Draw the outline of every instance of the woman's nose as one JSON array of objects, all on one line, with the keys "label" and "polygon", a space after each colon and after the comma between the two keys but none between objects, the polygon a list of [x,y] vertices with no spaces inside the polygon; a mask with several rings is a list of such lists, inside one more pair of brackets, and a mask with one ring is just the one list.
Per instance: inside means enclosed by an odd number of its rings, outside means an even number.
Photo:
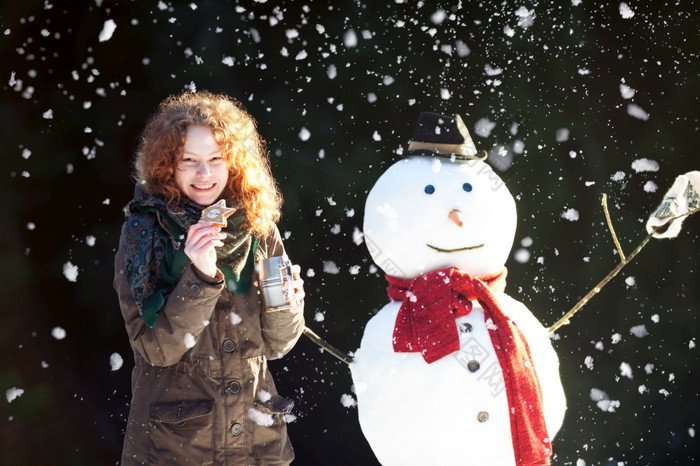
[{"label": "woman's nose", "polygon": [[460,210],[456,209],[454,209],[449,212],[448,216],[458,227],[462,227],[464,222],[463,221],[463,216]]},{"label": "woman's nose", "polygon": [[199,164],[197,172],[198,175],[203,176],[208,175],[210,172],[207,162],[203,162]]}]

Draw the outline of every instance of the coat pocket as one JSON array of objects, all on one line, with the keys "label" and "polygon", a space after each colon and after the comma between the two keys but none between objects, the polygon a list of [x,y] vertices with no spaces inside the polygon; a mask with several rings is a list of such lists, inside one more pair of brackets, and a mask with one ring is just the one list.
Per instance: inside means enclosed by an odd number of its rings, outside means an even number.
[{"label": "coat pocket", "polygon": [[265,401],[262,401],[256,398],[254,404],[258,407],[263,409],[260,411],[266,412],[272,414],[290,414],[294,406],[294,402],[286,399],[278,395],[274,395]]},{"label": "coat pocket", "polygon": [[212,464],[213,458],[213,439],[212,422],[213,400],[186,400],[151,404],[149,408],[150,431],[149,464],[178,464],[186,459],[193,464]]},{"label": "coat pocket", "polygon": [[292,410],[295,403],[278,395],[274,395],[264,401],[258,399],[254,400],[255,407],[249,410],[249,416],[254,421],[253,446],[254,455],[263,465],[288,465],[294,458],[294,452],[287,434],[285,418]]}]

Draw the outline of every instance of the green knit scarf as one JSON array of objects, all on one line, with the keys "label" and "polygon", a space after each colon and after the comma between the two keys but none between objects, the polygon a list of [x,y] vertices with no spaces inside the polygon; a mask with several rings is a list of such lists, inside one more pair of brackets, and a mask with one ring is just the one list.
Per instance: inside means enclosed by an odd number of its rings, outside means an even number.
[{"label": "green knit scarf", "polygon": [[[125,272],[140,314],[144,322],[150,327],[154,326],[159,312],[180,278],[184,269],[190,262],[183,249],[188,228],[199,221],[203,207],[188,199],[174,205],[168,205],[163,199],[148,194],[138,185],[135,190],[134,198],[125,208],[126,219],[125,238]],[[224,246],[217,248],[217,264],[224,276],[229,291],[244,295],[249,292],[259,238],[251,234],[250,230],[241,227],[245,221],[245,211],[240,207],[228,220],[227,227],[221,231],[227,236],[223,241]]]}]

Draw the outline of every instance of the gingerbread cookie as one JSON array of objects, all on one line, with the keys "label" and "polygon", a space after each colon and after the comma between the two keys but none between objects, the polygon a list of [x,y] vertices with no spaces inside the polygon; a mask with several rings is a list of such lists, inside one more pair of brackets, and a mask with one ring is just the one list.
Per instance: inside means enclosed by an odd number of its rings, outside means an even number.
[{"label": "gingerbread cookie", "polygon": [[226,207],[225,199],[224,201],[223,199],[203,210],[200,221],[210,222],[214,225],[223,228],[227,227],[227,217],[231,216],[237,209],[235,208],[230,208]]}]

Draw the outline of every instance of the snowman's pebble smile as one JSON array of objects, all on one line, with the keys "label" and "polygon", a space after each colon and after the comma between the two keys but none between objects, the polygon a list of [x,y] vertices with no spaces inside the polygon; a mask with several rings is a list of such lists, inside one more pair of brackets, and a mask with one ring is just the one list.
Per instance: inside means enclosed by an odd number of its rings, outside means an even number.
[{"label": "snowman's pebble smile", "polygon": [[448,253],[457,252],[475,249],[483,247],[484,245],[483,243],[479,245],[473,246],[469,246],[460,248],[452,249],[446,249],[437,247],[426,243],[426,246],[438,252]]}]

